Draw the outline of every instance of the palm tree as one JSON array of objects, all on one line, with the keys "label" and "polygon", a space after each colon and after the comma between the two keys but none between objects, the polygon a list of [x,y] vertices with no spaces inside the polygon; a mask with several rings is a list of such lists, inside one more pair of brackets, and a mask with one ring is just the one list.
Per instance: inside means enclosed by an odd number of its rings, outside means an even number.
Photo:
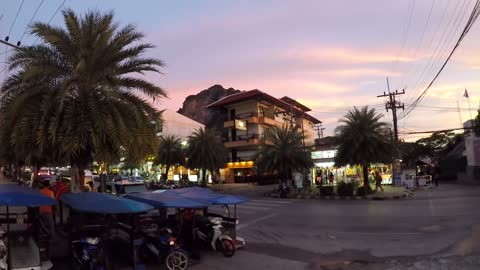
[{"label": "palm tree", "polygon": [[293,171],[308,169],[312,167],[313,163],[309,152],[305,151],[302,143],[303,139],[303,135],[295,128],[290,125],[280,127],[276,126],[266,135],[266,139],[261,146],[255,157],[255,162],[257,169],[261,172],[274,172],[278,173],[280,177],[280,181],[285,182],[289,177]]},{"label": "palm tree", "polygon": [[[127,152],[132,160],[143,160],[147,154],[155,154],[159,142],[151,122],[159,119],[159,112],[137,93],[154,99],[167,96],[164,90],[140,77],[146,72],[159,73],[163,63],[159,60],[142,56],[152,45],[140,42],[144,36],[130,24],[120,28],[113,20],[113,13],[102,14],[91,10],[80,18],[71,10],[65,10],[63,13],[65,28],[56,27],[43,23],[35,23],[32,27],[32,33],[41,39],[43,44],[24,47],[16,52],[9,60],[9,69],[16,72],[7,79],[2,87],[2,111],[8,114],[6,126],[13,128],[8,138],[16,147],[24,141],[19,134],[21,130],[30,129],[37,149],[56,149],[74,168],[78,169],[79,180],[78,184],[82,187],[84,178],[83,171],[92,160],[110,160],[120,156],[122,152]],[[32,117],[32,110],[36,112],[36,117]]]},{"label": "palm tree", "polygon": [[337,127],[336,132],[339,148],[335,160],[336,166],[341,166],[349,164],[358,164],[362,165],[365,194],[371,191],[368,179],[368,169],[371,163],[378,162],[382,162],[387,163],[391,161],[391,146],[389,138],[389,125],[385,122],[380,121],[383,115],[376,112],[375,109],[366,106],[359,109],[355,107],[351,110],[340,121],[341,125]]},{"label": "palm tree", "polygon": [[189,135],[188,146],[186,152],[187,162],[187,166],[191,168],[202,168],[202,185],[206,187],[206,170],[212,172],[226,165],[227,159],[227,151],[220,138],[214,131],[204,128],[200,128],[194,132],[190,137]]},{"label": "palm tree", "polygon": [[183,164],[185,161],[185,156],[183,148],[181,141],[177,136],[170,135],[160,137],[159,150],[155,162],[157,164],[161,164],[165,165],[166,169],[165,174],[165,180],[167,180],[169,170],[172,165]]}]

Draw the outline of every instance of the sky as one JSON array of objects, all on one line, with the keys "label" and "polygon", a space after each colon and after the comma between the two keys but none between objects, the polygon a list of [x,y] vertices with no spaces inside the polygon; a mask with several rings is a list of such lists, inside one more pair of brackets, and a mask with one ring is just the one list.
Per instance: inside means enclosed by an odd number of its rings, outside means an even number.
[{"label": "sky", "polygon": [[[387,90],[386,76],[392,91],[405,89],[405,94],[397,97],[407,108],[433,78],[457,40],[476,1],[470,0],[409,0],[395,1],[373,0],[355,1],[285,0],[235,0],[169,1],[147,0],[140,1],[112,0],[43,0],[25,0],[14,25],[14,19],[22,0],[2,0],[0,7],[0,38],[10,35],[10,42],[15,43],[21,39],[22,46],[32,45],[37,39],[30,35],[27,27],[31,19],[58,25],[62,24],[61,11],[53,16],[59,7],[72,9],[81,13],[94,9],[102,11],[114,11],[117,21],[122,25],[131,23],[146,35],[145,41],[156,45],[147,55],[162,59],[166,64],[161,74],[147,74],[148,79],[167,90],[169,98],[155,103],[158,108],[178,109],[186,97],[216,84],[243,90],[259,89],[275,97],[289,96],[310,107],[313,115],[322,121],[325,128],[325,135],[332,135],[338,121],[352,107],[369,105],[385,115],[385,121],[392,122],[391,112],[385,112],[384,98],[376,98]],[[412,140],[421,136],[406,133],[420,131],[459,128],[462,122],[475,115],[480,103],[480,58],[478,52],[480,41],[480,26],[476,23],[421,103],[406,118],[399,112],[399,130],[401,139]],[[0,44],[0,81],[8,74],[3,69],[6,46]],[[470,98],[462,97],[466,88]],[[38,12],[33,16],[40,4]]]}]

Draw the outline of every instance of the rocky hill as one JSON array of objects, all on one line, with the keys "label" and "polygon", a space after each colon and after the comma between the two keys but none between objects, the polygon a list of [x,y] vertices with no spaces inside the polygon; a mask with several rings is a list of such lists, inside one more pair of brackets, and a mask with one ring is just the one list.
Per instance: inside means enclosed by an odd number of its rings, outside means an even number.
[{"label": "rocky hill", "polygon": [[183,106],[177,112],[206,125],[207,127],[212,128],[219,128],[223,127],[223,116],[220,111],[214,110],[207,110],[206,107],[207,105],[216,101],[224,97],[242,91],[231,88],[226,89],[220,85],[215,85],[205,90],[204,90],[197,94],[188,96],[183,103]]}]

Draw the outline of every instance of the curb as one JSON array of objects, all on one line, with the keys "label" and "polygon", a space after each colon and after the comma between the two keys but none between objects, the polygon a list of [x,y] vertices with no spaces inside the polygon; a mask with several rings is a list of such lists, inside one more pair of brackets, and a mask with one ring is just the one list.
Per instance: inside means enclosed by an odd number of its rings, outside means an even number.
[{"label": "curb", "polygon": [[[412,195],[404,193],[406,194],[386,197],[384,196],[330,196],[308,195],[301,195],[297,194],[290,197],[285,198],[285,199],[289,199],[320,200],[377,200],[375,201],[384,200],[398,200],[411,197],[411,196]],[[264,193],[264,197],[280,198],[279,194]]]}]

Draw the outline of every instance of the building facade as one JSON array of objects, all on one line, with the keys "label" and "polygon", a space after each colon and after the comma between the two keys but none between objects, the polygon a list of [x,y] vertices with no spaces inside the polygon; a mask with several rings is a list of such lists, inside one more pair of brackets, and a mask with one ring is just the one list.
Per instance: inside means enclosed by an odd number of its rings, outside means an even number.
[{"label": "building facade", "polygon": [[315,125],[321,124],[321,121],[308,114],[311,110],[307,107],[288,97],[278,99],[263,92],[258,90],[253,90],[227,96],[207,106],[207,108],[221,110],[224,117],[223,133],[224,145],[229,151],[229,157],[230,161],[223,173],[222,177],[227,182],[250,182],[250,177],[254,175],[254,156],[261,144],[262,140],[272,127],[277,126],[293,125],[306,137],[302,143],[306,147],[315,145]]}]

